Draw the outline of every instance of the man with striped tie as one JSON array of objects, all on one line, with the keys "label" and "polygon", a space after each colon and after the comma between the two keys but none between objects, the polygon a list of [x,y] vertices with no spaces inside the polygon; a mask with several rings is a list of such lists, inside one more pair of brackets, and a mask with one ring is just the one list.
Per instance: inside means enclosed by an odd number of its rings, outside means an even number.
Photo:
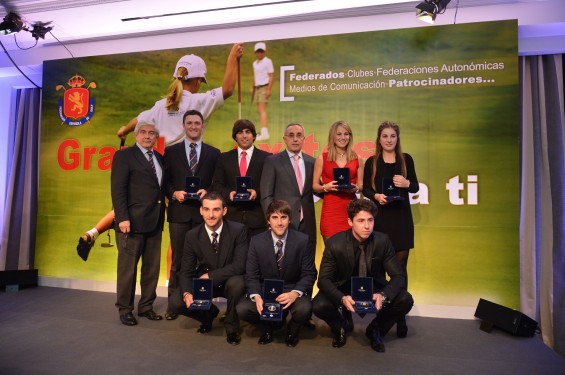
[{"label": "man with striped tie", "polygon": [[[169,223],[170,240],[172,251],[172,261],[168,289],[169,299],[171,295],[178,287],[178,274],[181,264],[185,235],[189,230],[203,222],[200,213],[201,200],[185,199],[186,191],[186,177],[195,176],[200,178],[201,188],[196,192],[201,199],[211,188],[213,176],[220,153],[218,149],[203,142],[202,139],[204,127],[203,115],[197,110],[188,110],[183,117],[183,128],[187,137],[181,142],[166,148],[164,158],[165,164],[166,194],[169,199],[167,214],[167,219]],[[166,316],[167,320],[176,318],[176,314],[171,309],[170,299]]]},{"label": "man with striped tie", "polygon": [[283,321],[291,313],[285,338],[286,346],[293,347],[298,344],[300,328],[310,319],[312,313],[311,292],[317,273],[314,262],[314,252],[308,236],[290,227],[292,210],[289,204],[285,201],[274,199],[268,206],[266,216],[270,230],[251,237],[246,266],[245,282],[247,289],[248,297],[241,300],[237,307],[238,316],[242,319],[254,324],[262,326],[263,331],[258,343],[264,345],[273,342],[275,326],[272,322],[260,321],[260,315],[263,309],[262,287],[265,279],[275,279],[284,280],[284,292],[277,297],[276,301],[281,304],[284,312]]},{"label": "man with striped tie", "polygon": [[116,152],[112,161],[111,184],[112,201],[115,211],[116,234],[118,249],[117,284],[117,299],[116,304],[122,324],[130,326],[136,325],[137,321],[133,314],[135,289],[138,262],[142,258],[143,265],[141,269],[141,297],[138,303],[137,314],[152,320],[161,320],[162,316],[153,311],[153,303],[155,299],[160,267],[161,243],[165,209],[163,168],[164,164],[160,154],[153,152],[153,147],[159,136],[159,130],[154,124],[139,122],[134,130],[136,145]]}]

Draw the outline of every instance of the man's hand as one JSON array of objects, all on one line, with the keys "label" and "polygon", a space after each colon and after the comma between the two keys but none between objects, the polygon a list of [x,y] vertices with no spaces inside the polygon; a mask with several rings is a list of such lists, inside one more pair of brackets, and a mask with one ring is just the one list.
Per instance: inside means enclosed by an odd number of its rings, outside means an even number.
[{"label": "man's hand", "polygon": [[206,273],[202,275],[201,274],[200,279],[209,279],[209,275],[210,274]]},{"label": "man's hand", "polygon": [[200,199],[207,194],[207,191],[204,189],[199,189],[197,192],[198,196],[199,194]]},{"label": "man's hand", "polygon": [[173,198],[180,203],[182,203],[185,201],[185,197],[186,193],[185,191],[175,191],[173,194]]},{"label": "man's hand", "polygon": [[124,221],[123,221],[118,224],[119,226],[120,231],[125,234],[129,233],[130,231],[130,221],[128,220]]},{"label": "man's hand", "polygon": [[382,294],[380,293],[377,293],[373,294],[373,301],[375,301],[375,306],[377,310],[377,311],[381,310],[383,306],[384,298]]},{"label": "man's hand", "polygon": [[247,190],[250,194],[250,200],[253,201],[257,198],[257,194],[256,190],[252,189],[247,189]]},{"label": "man's hand", "polygon": [[193,295],[191,293],[185,292],[185,294],[183,296],[183,300],[187,308],[189,308],[192,303],[194,302],[193,299]]},{"label": "man's hand", "polygon": [[283,305],[284,305],[283,310],[286,309],[292,305],[299,296],[297,292],[293,291],[288,292],[280,294],[276,299],[277,302]]},{"label": "man's hand", "polygon": [[355,302],[350,295],[347,295],[343,297],[341,301],[344,307],[348,310],[352,312],[355,312],[354,307]]},{"label": "man's hand", "polygon": [[257,294],[254,298],[254,299],[256,306],[257,311],[259,314],[260,315],[262,313],[263,309],[263,299],[258,295]]}]

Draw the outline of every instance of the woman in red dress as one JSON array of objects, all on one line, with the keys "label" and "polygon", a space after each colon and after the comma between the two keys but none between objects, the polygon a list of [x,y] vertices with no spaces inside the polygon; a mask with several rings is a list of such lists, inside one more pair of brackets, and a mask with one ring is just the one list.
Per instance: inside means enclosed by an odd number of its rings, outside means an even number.
[{"label": "woman in red dress", "polygon": [[[320,224],[321,233],[325,244],[326,239],[339,232],[349,229],[347,211],[346,207],[351,200],[356,198],[356,193],[362,190],[363,172],[363,162],[353,150],[353,136],[350,125],[344,121],[337,121],[330,127],[327,148],[327,152],[323,152],[315,161],[313,176],[313,190],[318,193],[324,193]],[[350,173],[350,181],[352,188],[348,190],[338,190],[338,183],[334,179],[333,172],[334,168],[348,168]]]}]

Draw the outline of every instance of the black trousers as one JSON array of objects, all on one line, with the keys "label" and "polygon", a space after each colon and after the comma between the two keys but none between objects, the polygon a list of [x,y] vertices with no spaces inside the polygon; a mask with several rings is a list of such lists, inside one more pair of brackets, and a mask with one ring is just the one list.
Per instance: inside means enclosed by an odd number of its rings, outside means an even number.
[{"label": "black trousers", "polygon": [[179,286],[179,274],[182,261],[182,257],[186,233],[195,226],[194,221],[192,221],[185,223],[169,223],[170,241],[172,252],[172,259],[169,279],[168,288],[169,303],[166,311],[172,311],[172,307],[170,303],[171,299],[170,296],[178,290]]},{"label": "black trousers", "polygon": [[[293,304],[288,309],[284,310],[283,323],[290,311],[291,319],[288,326],[292,334],[297,335],[301,326],[311,318],[312,312],[312,303],[310,297],[305,294],[301,297],[297,298]],[[244,296],[237,305],[238,316],[243,320],[258,326],[263,330],[270,328],[275,325],[270,322],[260,320],[260,316],[257,310],[255,302]]]},{"label": "black trousers", "polygon": [[[384,336],[394,325],[398,320],[409,312],[413,305],[413,298],[406,290],[402,290],[397,296],[380,310],[370,324],[374,328],[378,328],[381,336]],[[343,317],[338,309],[340,305],[336,305],[330,301],[330,299],[320,291],[313,300],[313,311],[315,315],[326,322],[335,334],[339,331],[343,322]]]},{"label": "black trousers", "polygon": [[137,266],[140,259],[142,260],[140,283],[141,291],[141,297],[138,303],[138,313],[143,313],[153,309],[153,303],[156,297],[156,289],[158,281],[160,269],[161,248],[162,230],[156,230],[155,232],[147,234],[130,233],[126,235],[116,230],[116,235],[118,250],[117,275],[117,297],[116,306],[121,314],[132,312],[134,308],[134,302],[137,274]]},{"label": "black trousers", "polygon": [[[227,304],[226,317],[224,321],[224,326],[227,333],[234,333],[239,331],[240,325],[239,319],[236,308],[237,302],[244,296],[245,290],[244,275],[236,275],[229,278],[225,284],[214,287],[213,297],[223,297],[227,299]],[[210,321],[214,312],[217,307],[209,310],[189,310],[183,300],[180,289],[177,289],[169,298],[169,305],[175,313],[181,314],[194,319],[202,323]]]}]

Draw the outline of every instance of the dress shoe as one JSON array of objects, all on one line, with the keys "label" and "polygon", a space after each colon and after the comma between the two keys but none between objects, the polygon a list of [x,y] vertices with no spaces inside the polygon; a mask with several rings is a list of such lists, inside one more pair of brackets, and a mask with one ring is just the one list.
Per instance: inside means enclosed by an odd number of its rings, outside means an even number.
[{"label": "dress shoe", "polygon": [[265,345],[270,343],[272,342],[274,338],[273,333],[269,330],[265,330],[259,339],[258,343],[261,345]]},{"label": "dress shoe", "polygon": [[210,317],[208,321],[202,323],[197,331],[200,334],[205,334],[211,331],[212,327],[213,321],[218,315],[219,313],[219,309],[214,305],[212,305],[211,310]]},{"label": "dress shoe", "polygon": [[370,344],[372,349],[378,352],[385,352],[385,346],[379,333],[379,330],[370,324],[367,328],[366,331],[366,337],[370,340]]},{"label": "dress shoe", "polygon": [[138,313],[138,316],[147,318],[147,319],[155,321],[162,320],[163,318],[161,315],[152,310],[149,310],[144,312]]},{"label": "dress shoe", "polygon": [[129,313],[122,314],[120,315],[120,319],[121,323],[128,326],[132,326],[137,325],[137,321],[134,316],[131,312],[127,312]]},{"label": "dress shoe", "polygon": [[405,317],[404,317],[397,321],[397,337],[401,338],[405,338],[407,336],[408,328],[407,326]]},{"label": "dress shoe", "polygon": [[229,344],[234,345],[238,345],[241,341],[241,337],[239,333],[235,332],[231,333],[228,333],[227,336],[226,340]]},{"label": "dress shoe", "polygon": [[178,314],[174,312],[168,311],[167,311],[165,315],[165,319],[171,321],[169,320],[174,320],[178,318]]},{"label": "dress shoe", "polygon": [[346,334],[345,330],[342,326],[339,331],[340,332],[334,332],[334,338],[332,342],[332,346],[335,348],[339,348],[344,346],[346,343]]},{"label": "dress shoe", "polygon": [[296,347],[299,341],[299,337],[298,335],[288,334],[287,335],[285,339],[285,344],[289,347]]}]

